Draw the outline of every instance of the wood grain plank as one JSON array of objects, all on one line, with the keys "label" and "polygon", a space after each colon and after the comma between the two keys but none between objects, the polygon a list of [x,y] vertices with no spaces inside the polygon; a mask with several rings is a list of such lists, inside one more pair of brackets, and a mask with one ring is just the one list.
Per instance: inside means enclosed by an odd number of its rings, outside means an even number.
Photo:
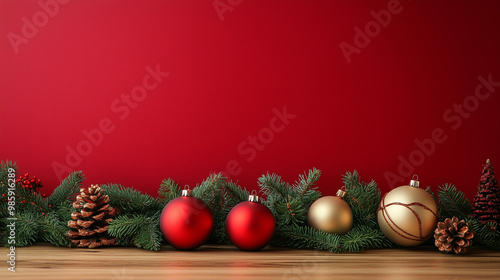
[{"label": "wood grain plank", "polygon": [[[4,261],[0,273],[0,279],[50,279],[54,280],[87,279],[121,280],[192,279],[295,279],[299,280],[314,279],[389,279],[406,280],[420,279],[431,280],[500,279],[500,252],[486,250],[473,247],[467,255],[449,255],[441,253],[432,247],[425,247],[398,249],[371,250],[358,254],[338,254],[308,250],[298,250],[269,247],[259,252],[242,252],[231,246],[204,246],[195,251],[178,251],[169,246],[164,246],[160,252],[152,252],[135,248],[114,247],[110,248],[83,249],[58,248],[47,244],[39,244],[24,248],[17,248],[16,253],[17,258],[16,273],[8,272]],[[6,259],[7,249],[2,247],[1,254]]]}]

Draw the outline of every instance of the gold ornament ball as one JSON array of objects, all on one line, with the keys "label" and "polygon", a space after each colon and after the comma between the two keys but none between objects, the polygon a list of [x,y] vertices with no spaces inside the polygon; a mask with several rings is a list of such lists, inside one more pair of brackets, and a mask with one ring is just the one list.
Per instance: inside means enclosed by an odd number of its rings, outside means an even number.
[{"label": "gold ornament ball", "polygon": [[382,231],[387,238],[393,242],[402,246],[415,246],[421,244],[431,237],[438,221],[438,210],[436,202],[430,194],[423,189],[412,186],[400,186],[387,193],[381,200],[377,214],[378,223]]},{"label": "gold ornament ball", "polygon": [[349,206],[342,198],[333,196],[327,196],[320,198],[313,203],[309,209],[308,214],[308,223],[310,226],[328,233],[343,235],[351,230],[353,223],[353,219],[352,212]]}]

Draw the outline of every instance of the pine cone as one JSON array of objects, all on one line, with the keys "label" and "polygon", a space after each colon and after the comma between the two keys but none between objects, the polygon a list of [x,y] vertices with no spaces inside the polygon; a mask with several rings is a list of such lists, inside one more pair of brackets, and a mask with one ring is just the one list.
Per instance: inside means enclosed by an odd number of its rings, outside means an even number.
[{"label": "pine cone", "polygon": [[104,195],[102,189],[97,185],[91,185],[88,189],[82,188],[80,189],[81,193],[77,196],[76,200],[73,204],[73,207],[81,212],[73,212],[71,216],[73,219],[68,222],[68,226],[74,229],[69,231],[69,238],[73,246],[82,247],[94,248],[105,245],[116,245],[116,238],[110,237],[107,231],[108,229],[109,222],[112,221],[115,215],[115,210],[109,204],[109,199],[108,195]]},{"label": "pine cone", "polygon": [[447,252],[451,252],[452,250],[457,254],[462,253],[466,253],[466,247],[471,246],[472,244],[472,240],[474,236],[473,232],[469,231],[467,223],[463,220],[459,221],[457,217],[453,217],[452,219],[446,218],[444,222],[439,222],[436,229],[434,234],[435,242],[436,247],[438,247],[440,251]]}]

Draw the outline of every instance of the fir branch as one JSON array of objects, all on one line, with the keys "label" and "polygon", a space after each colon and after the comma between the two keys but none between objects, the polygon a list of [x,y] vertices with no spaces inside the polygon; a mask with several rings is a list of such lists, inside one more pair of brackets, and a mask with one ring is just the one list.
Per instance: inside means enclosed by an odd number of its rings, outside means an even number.
[{"label": "fir branch", "polygon": [[321,196],[321,195],[314,186],[321,174],[320,170],[314,168],[308,172],[307,176],[301,174],[298,181],[292,187],[289,183],[282,181],[281,177],[275,174],[267,174],[259,178],[258,183],[263,193],[267,194],[267,204],[277,220],[278,227],[287,226],[299,227],[306,225],[307,219],[307,212],[311,204]]},{"label": "fir branch", "polygon": [[207,203],[212,200],[213,200],[214,194],[217,190],[220,190],[220,188],[223,184],[225,179],[225,177],[223,177],[222,173],[217,173],[219,174],[212,174],[208,177],[198,186],[198,185],[193,189],[192,194],[194,196],[199,198],[203,200]]},{"label": "fir branch", "polygon": [[[17,167],[16,162],[13,162],[8,160],[4,161],[2,160],[0,163],[0,196],[0,203],[0,218],[6,217],[9,216],[7,199],[8,190],[9,186],[9,169],[11,168],[15,170],[15,175],[17,172]],[[10,179],[16,179],[16,176],[12,177]],[[0,229],[0,233],[2,232]]]},{"label": "fir branch", "polygon": [[347,172],[343,175],[343,179],[342,179],[346,188],[349,188],[362,187],[362,183],[359,175],[357,171],[355,170],[351,173],[352,172]]},{"label": "fir branch", "polygon": [[48,212],[49,208],[47,199],[43,198],[43,197],[40,193],[32,192],[32,190],[23,188],[18,188],[16,191],[17,196],[16,201],[17,199],[16,211],[21,211],[19,212],[27,211],[44,213]]},{"label": "fir branch", "polygon": [[304,207],[304,203],[301,200],[289,197],[286,201],[274,202],[274,208],[277,214],[275,218],[276,218],[278,226],[301,226],[306,224],[307,220],[307,215],[309,207]]},{"label": "fir branch", "polygon": [[57,205],[65,201],[69,201],[75,194],[79,192],[81,184],[85,178],[81,170],[73,172],[61,182],[61,183],[54,191],[51,196],[47,198],[47,203],[51,205]]},{"label": "fir branch", "polygon": [[444,186],[440,186],[438,192],[439,203],[442,210],[441,217],[442,219],[449,218],[455,216],[460,219],[464,219],[468,217],[472,210],[470,201],[466,198],[465,194],[457,189],[454,185],[450,184],[445,184]]},{"label": "fir branch", "polygon": [[343,181],[345,185],[347,195],[343,198],[347,202],[353,213],[353,218],[354,224],[361,225],[366,225],[374,228],[378,228],[377,217],[377,212],[381,197],[381,192],[377,185],[373,180],[368,183],[362,181],[356,169],[353,173],[347,171],[343,177]]},{"label": "fir branch", "polygon": [[[0,163],[0,187],[5,187],[5,189],[8,185],[8,178],[9,180],[8,174],[10,173],[8,169],[12,168],[16,171],[15,173],[17,174],[17,163],[9,160],[2,160]],[[15,176],[13,179],[14,179],[17,177]]]},{"label": "fir branch", "polygon": [[347,234],[342,237],[341,241],[342,251],[355,252],[360,252],[366,249],[381,248],[389,248],[393,247],[393,243],[389,241],[381,231],[380,229],[376,229],[365,225],[360,225],[350,230]]},{"label": "fir branch", "polygon": [[325,250],[339,253],[341,250],[341,243],[340,245],[341,238],[339,235],[326,233],[307,226],[303,226],[299,227],[285,227],[276,232],[275,236],[272,241],[271,244],[284,247],[313,249],[320,250]]},{"label": "fir branch", "polygon": [[[205,179],[200,185],[198,185],[193,189],[192,194],[194,197],[198,197],[206,203],[212,212],[214,219],[214,225],[218,225],[221,224],[221,221],[225,221],[228,211],[226,207],[227,202],[227,198],[224,194],[222,189],[226,178],[220,173],[218,174],[212,174]],[[212,243],[216,239],[224,238],[225,234],[222,231],[218,230],[217,231],[213,231],[211,236],[209,239]]]},{"label": "fir branch", "polygon": [[161,211],[157,211],[155,214],[149,217],[146,217],[146,223],[142,226],[140,231],[135,235],[133,239],[133,243],[139,248],[143,248],[149,250],[157,251],[160,250],[161,243],[162,239],[162,235],[159,226]]},{"label": "fir branch", "polygon": [[118,244],[126,246],[134,245],[140,248],[143,248],[151,250],[159,250],[161,245],[162,237],[159,227],[159,222],[161,211],[158,211],[151,216],[147,215],[123,215],[110,222],[108,230],[109,234],[117,238]]},{"label": "fir branch", "polygon": [[[39,237],[40,229],[39,224],[36,222],[43,218],[41,218],[41,214],[29,212],[22,213],[17,213],[14,217],[18,220],[15,220],[15,246],[21,247],[30,245],[37,241]],[[7,218],[1,219],[2,229],[6,229],[6,233],[9,233],[10,231],[7,227],[7,225],[11,224],[12,220],[7,220]],[[8,234],[3,236],[2,237],[1,244],[9,244]]]},{"label": "fir branch", "polygon": [[226,182],[222,185],[224,189],[224,192],[228,194],[228,198],[232,203],[232,205],[235,205],[241,202],[247,201],[249,196],[249,192],[245,189],[242,188],[231,180],[231,181]]},{"label": "fir branch", "polygon": [[162,203],[166,205],[169,201],[173,199],[181,196],[181,192],[182,192],[179,186],[174,180],[169,178],[170,179],[164,179],[162,182],[158,191],[158,200]]},{"label": "fir branch", "polygon": [[44,215],[44,217],[40,224],[41,232],[41,239],[46,242],[48,242],[56,246],[65,246],[70,247],[70,243],[67,237],[68,232],[70,229],[67,225],[67,221],[63,221],[56,213],[52,212]]},{"label": "fir branch", "polygon": [[113,236],[117,238],[117,242],[121,245],[128,246],[132,244],[133,238],[138,231],[145,225],[145,220],[146,216],[142,215],[122,215],[112,220],[109,224],[108,233]]},{"label": "fir branch", "polygon": [[316,183],[319,179],[321,175],[321,170],[314,168],[310,170],[307,176],[302,174],[299,175],[299,179],[294,185],[294,190],[298,195],[298,199],[302,199],[305,197],[312,197],[310,196],[316,197],[318,192],[317,191],[317,187],[314,187]]},{"label": "fir branch", "polygon": [[110,205],[119,209],[121,214],[151,214],[163,209],[164,204],[159,202],[158,200],[147,194],[143,194],[139,191],[129,188],[124,187],[118,184],[108,184],[106,185],[101,185],[101,187],[108,196],[110,201]]},{"label": "fir branch", "polygon": [[258,184],[262,192],[269,197],[270,196],[276,197],[277,199],[284,200],[288,197],[291,186],[286,182],[282,181],[281,177],[275,174],[271,174],[267,173],[267,175],[262,175],[258,180]]},{"label": "fir branch", "polygon": [[490,249],[496,250],[500,250],[500,232],[496,230],[497,228],[497,224],[492,222],[484,224],[480,222],[477,218],[473,217],[468,217],[464,219],[469,225],[469,230],[473,232],[474,234],[473,242],[476,243],[473,245],[479,245],[484,246]]},{"label": "fir branch", "polygon": [[58,205],[52,205],[51,209],[56,212],[56,213],[60,218],[63,221],[68,221],[72,219],[71,214],[75,211],[71,202],[62,202]]},{"label": "fir branch", "polygon": [[239,203],[248,200],[249,192],[245,189],[244,189],[236,183],[232,181],[223,181],[221,185],[220,184],[221,189],[213,192],[213,198],[208,198],[210,208],[211,208],[214,218],[214,228],[211,236],[208,241],[210,242],[221,244],[231,244],[225,232],[225,221],[230,210]]}]

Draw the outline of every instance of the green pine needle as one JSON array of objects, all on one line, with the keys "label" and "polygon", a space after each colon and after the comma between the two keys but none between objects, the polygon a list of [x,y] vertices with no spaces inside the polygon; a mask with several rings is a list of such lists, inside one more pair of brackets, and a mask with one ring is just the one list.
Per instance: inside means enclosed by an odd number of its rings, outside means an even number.
[{"label": "green pine needle", "polygon": [[249,192],[241,187],[236,183],[231,180],[231,181],[226,182],[223,184],[224,190],[228,195],[228,200],[232,201],[232,204],[235,205],[241,202],[247,201],[249,196]]},{"label": "green pine needle", "polygon": [[124,187],[118,184],[108,184],[100,186],[104,190],[105,194],[109,196],[110,204],[111,205],[118,208],[121,212],[121,214],[145,214],[147,213],[152,214],[159,210],[163,210],[164,204],[160,202],[156,199],[149,195],[143,194],[139,191],[129,188]]},{"label": "green pine needle", "polygon": [[161,211],[157,211],[153,216],[147,217],[145,219],[147,223],[143,225],[139,232],[135,236],[133,242],[138,248],[143,248],[149,250],[157,251],[160,250],[161,243],[162,239],[162,235],[159,226]]},{"label": "green pine needle", "polygon": [[226,178],[222,176],[222,172],[217,174],[212,174],[204,180],[201,184],[196,186],[192,191],[192,195],[199,198],[203,200],[207,203],[213,199],[214,194],[218,191],[220,191],[222,185],[223,185]]},{"label": "green pine needle", "polygon": [[299,227],[284,227],[278,232],[276,234],[271,244],[278,246],[294,248],[299,248],[321,250],[325,250],[338,253],[341,252],[341,238],[339,235],[326,233],[307,226],[303,226]]},{"label": "green pine needle", "polygon": [[166,204],[171,200],[173,199],[181,196],[181,189],[177,183],[172,179],[168,178],[170,179],[164,179],[162,182],[158,191],[158,199],[161,203]]},{"label": "green pine needle", "polygon": [[147,215],[122,215],[110,222],[108,230],[109,234],[117,238],[118,244],[126,246],[134,245],[141,248],[158,251],[160,247],[162,239],[162,235],[159,228],[159,222],[161,211],[158,211],[151,216]]},{"label": "green pine needle", "polygon": [[270,196],[276,197],[277,199],[284,200],[288,197],[291,186],[286,182],[282,181],[281,177],[275,174],[271,174],[267,173],[267,175],[261,176],[258,180],[258,184],[262,192],[269,197]]},{"label": "green pine needle", "polygon": [[[27,246],[33,244],[39,238],[40,228],[39,224],[36,222],[42,219],[42,215],[36,213],[28,212],[23,213],[19,213],[15,215],[16,220],[15,223],[15,244],[9,243],[8,235],[9,231],[6,231],[7,234],[3,235],[1,244],[11,246],[9,245],[14,245],[20,247]],[[8,230],[6,226],[12,222],[12,220],[8,220],[5,218],[0,222],[2,225],[2,229]]]},{"label": "green pine needle", "polygon": [[315,187],[316,182],[318,181],[321,175],[321,170],[314,168],[310,170],[309,171],[308,175],[299,174],[299,180],[295,182],[293,189],[297,194],[299,199],[301,199],[305,197],[314,196],[318,195],[317,188],[318,187]]},{"label": "green pine needle", "polygon": [[492,222],[484,224],[480,222],[477,218],[473,217],[468,217],[464,219],[469,225],[469,231],[471,231],[475,234],[473,239],[474,245],[481,245],[494,250],[500,250],[500,233],[497,229],[497,224]]},{"label": "green pine needle", "polygon": [[441,219],[450,218],[454,216],[460,219],[466,218],[471,214],[472,209],[470,201],[466,198],[465,194],[457,189],[454,185],[450,184],[445,184],[444,186],[440,186],[438,191],[438,195],[441,212]]},{"label": "green pine needle", "polygon": [[67,225],[67,220],[65,223],[56,213],[53,212],[45,214],[40,226],[42,235],[41,237],[43,241],[48,242],[56,246],[64,246],[69,247],[70,243],[67,237],[70,229]]},{"label": "green pine needle", "polygon": [[350,230],[347,234],[342,237],[342,250],[350,252],[361,252],[366,249],[381,248],[390,248],[394,245],[384,236],[380,229],[375,229],[368,226],[360,225]]},{"label": "green pine needle", "polygon": [[377,212],[381,197],[381,192],[377,185],[373,180],[368,183],[362,181],[356,169],[353,173],[347,171],[343,177],[343,181],[345,185],[346,196],[344,198],[350,207],[353,213],[354,225],[365,225],[374,228],[378,228],[377,217]]},{"label": "green pine needle", "polygon": [[81,170],[73,172],[61,182],[61,183],[54,191],[51,196],[47,198],[47,204],[53,205],[57,205],[65,201],[69,201],[74,195],[80,191],[80,186],[85,178]]}]

